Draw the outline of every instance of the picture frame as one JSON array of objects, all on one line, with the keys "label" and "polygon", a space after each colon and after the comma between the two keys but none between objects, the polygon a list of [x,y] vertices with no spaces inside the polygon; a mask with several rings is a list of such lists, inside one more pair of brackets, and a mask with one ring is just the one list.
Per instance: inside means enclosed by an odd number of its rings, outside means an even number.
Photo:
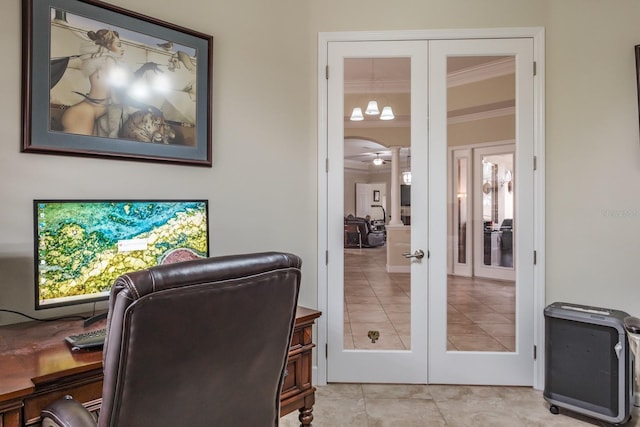
[{"label": "picture frame", "polygon": [[380,191],[378,190],[373,190],[373,201],[376,202],[380,202]]},{"label": "picture frame", "polygon": [[23,107],[22,152],[84,156],[212,167],[212,72],[213,36],[205,34],[96,0],[22,0],[23,38]]},{"label": "picture frame", "polygon": [[636,77],[636,87],[637,95],[638,111],[639,125],[640,123],[640,45],[635,45],[634,47],[635,55]]}]

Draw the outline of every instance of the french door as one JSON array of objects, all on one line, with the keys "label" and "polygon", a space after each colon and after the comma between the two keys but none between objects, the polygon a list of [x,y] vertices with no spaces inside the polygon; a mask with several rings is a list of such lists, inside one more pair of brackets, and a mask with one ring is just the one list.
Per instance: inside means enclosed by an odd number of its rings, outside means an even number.
[{"label": "french door", "polygon": [[[430,119],[429,146],[429,235],[432,252],[428,274],[429,349],[429,381],[433,383],[496,384],[532,385],[534,364],[533,259],[533,45],[532,39],[500,39],[496,40],[443,40],[429,42],[429,97]],[[473,257],[466,262],[473,266],[471,279],[447,274],[447,264],[454,255],[452,250],[441,250],[449,238],[454,216],[448,214],[446,187],[442,182],[451,182],[456,169],[454,164],[447,165],[447,149],[462,143],[477,147],[474,151],[483,154],[482,161],[471,162],[473,182],[463,188],[455,188],[456,200],[470,199],[468,205],[476,207],[466,228],[474,230]],[[482,58],[495,65],[493,72],[481,82],[462,84],[456,80],[455,68]],[[486,130],[477,125],[475,135],[461,135],[472,121],[483,122],[505,129],[506,137],[516,143],[487,149],[487,141],[478,140],[478,135],[493,136],[496,129]],[[481,105],[496,105],[494,109],[482,112],[486,118],[478,120],[451,120],[468,107],[464,103],[472,96],[482,97]],[[487,280],[485,271],[495,263],[504,265],[495,267],[513,273],[514,280]],[[512,199],[512,209],[500,208],[496,200]],[[502,89],[482,92],[493,84]],[[459,93],[465,85],[469,87],[464,97]]]},{"label": "french door", "polygon": [[[368,96],[374,96],[380,103],[392,101],[393,94],[385,90],[379,80],[374,81],[379,87],[360,93],[357,88],[358,84],[344,77],[363,73],[370,83],[375,72],[385,72],[383,68],[394,60],[406,72],[400,79],[407,88],[408,105],[402,106],[396,96],[394,108],[397,122],[403,120],[409,140],[412,157],[413,182],[411,190],[426,194],[427,136],[426,118],[427,114],[426,71],[427,43],[423,41],[403,42],[370,42],[330,43],[328,53],[330,76],[328,83],[329,98],[328,121],[329,136],[328,155],[330,166],[328,176],[328,244],[331,259],[328,270],[328,380],[342,382],[377,382],[426,383],[427,377],[426,331],[427,327],[426,305],[427,259],[404,262],[401,253],[399,262],[393,264],[405,269],[400,275],[409,289],[397,286],[386,272],[390,265],[388,259],[375,267],[369,260],[381,253],[386,254],[389,245],[408,251],[415,247],[427,251],[426,221],[412,221],[410,229],[401,224],[389,225],[399,219],[393,210],[391,221],[385,221],[386,243],[377,247],[357,248],[355,256],[364,260],[371,269],[359,277],[344,262],[345,233],[344,228],[345,218],[350,212],[345,212],[345,139],[345,121],[349,126],[353,107],[345,97],[345,86],[356,86],[353,105],[369,101]],[[379,132],[390,134],[395,128],[381,122],[376,116],[374,125],[355,129],[364,138],[375,129]],[[413,201],[411,205],[412,218],[426,218],[426,199]],[[389,204],[398,203],[396,192],[391,189],[385,197]],[[388,144],[377,146],[384,152],[401,149]],[[409,238],[395,244],[396,236],[410,233]],[[397,156],[390,169],[385,169],[389,175],[399,165]],[[390,306],[402,311],[389,312]],[[377,141],[373,138],[367,142],[372,145]]]},{"label": "french door", "polygon": [[[326,223],[328,256],[326,273],[327,315],[326,381],[330,382],[381,382],[404,383],[533,384],[534,295],[533,288],[534,207],[533,202],[533,42],[531,38],[506,39],[328,42],[327,125]],[[489,219],[468,216],[468,224],[460,226],[461,209],[454,209],[453,202],[471,212],[475,195],[472,158],[467,162],[469,195],[453,187],[461,182],[449,152],[456,145],[480,148],[494,141],[513,143],[511,166],[493,166],[502,183],[512,190],[495,191],[495,201],[505,194],[513,201],[512,211],[502,211],[499,224],[491,224],[496,248],[510,237],[512,281],[477,276],[472,258],[481,256],[468,230],[480,230]],[[344,249],[347,243],[344,225],[347,217],[345,193],[355,179],[346,172],[345,141],[354,136],[374,143],[376,157],[389,155],[388,181],[391,189],[383,198],[392,217],[386,218],[385,265],[381,267],[369,262],[381,248]],[[354,104],[365,104],[376,96],[393,104],[399,98],[386,91],[394,85],[390,81],[379,83],[376,93],[348,94],[351,64],[373,82],[378,65],[392,59],[402,59],[408,71],[409,106],[404,115],[398,110],[396,124],[379,125],[378,132],[349,123]],[[407,281],[408,308],[401,317],[383,305],[387,297],[402,297],[389,287],[403,279]],[[409,163],[411,176],[409,216],[400,205],[401,171]],[[355,180],[380,180],[383,173],[368,167],[367,174],[376,173],[372,179],[361,173]],[[358,279],[350,260],[359,259],[358,270],[374,269]],[[388,142],[393,128],[405,127],[406,142],[399,132]],[[399,344],[390,339],[379,345],[395,329],[400,335]],[[391,327],[377,326],[380,316],[391,319]],[[465,235],[466,246],[461,249],[454,243]],[[473,105],[464,103],[483,96],[489,97]],[[406,320],[400,327],[393,323],[394,317]],[[485,90],[493,82],[500,90]],[[465,262],[454,272],[451,264]],[[510,234],[499,228],[510,224]],[[506,136],[491,134],[500,129]],[[485,161],[499,163],[492,156]],[[483,134],[484,140],[473,140]]]}]

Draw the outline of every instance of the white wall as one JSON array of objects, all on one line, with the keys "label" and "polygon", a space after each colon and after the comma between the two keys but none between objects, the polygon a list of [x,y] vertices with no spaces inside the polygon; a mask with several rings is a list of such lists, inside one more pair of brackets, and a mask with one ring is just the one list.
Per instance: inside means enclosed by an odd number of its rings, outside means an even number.
[{"label": "white wall", "polygon": [[[40,197],[202,197],[210,200],[212,255],[272,249],[287,250],[300,254],[304,260],[301,302],[313,306],[316,300],[316,227],[317,33],[326,31],[393,30],[541,26],[546,28],[546,227],[547,298],[617,308],[640,315],[640,290],[637,265],[640,252],[640,147],[633,46],[640,43],[640,3],[635,0],[602,1],[598,0],[485,0],[477,3],[464,0],[320,0],[316,1],[282,0],[262,1],[182,0],[179,7],[162,9],[155,0],[110,0],[114,4],[214,35],[214,100],[213,111],[214,165],[212,169],[144,163],[20,153],[21,55],[20,1],[3,2],[0,17],[0,44],[3,53],[0,116],[3,137],[0,154],[0,307],[32,312],[32,261],[31,200]],[[0,313],[0,324],[15,321],[15,317]],[[51,310],[46,315],[57,315],[64,310]]]}]

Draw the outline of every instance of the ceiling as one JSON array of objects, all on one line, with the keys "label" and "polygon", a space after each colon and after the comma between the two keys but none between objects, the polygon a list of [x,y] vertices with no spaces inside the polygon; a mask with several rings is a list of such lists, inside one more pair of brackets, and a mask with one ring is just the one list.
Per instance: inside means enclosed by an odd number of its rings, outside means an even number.
[{"label": "ceiling", "polygon": [[[347,58],[345,62],[344,71],[345,93],[377,93],[401,90],[409,94],[411,72],[409,58]],[[476,71],[501,62],[507,58],[501,56],[459,56],[447,58],[447,70],[450,75],[458,73]]]}]

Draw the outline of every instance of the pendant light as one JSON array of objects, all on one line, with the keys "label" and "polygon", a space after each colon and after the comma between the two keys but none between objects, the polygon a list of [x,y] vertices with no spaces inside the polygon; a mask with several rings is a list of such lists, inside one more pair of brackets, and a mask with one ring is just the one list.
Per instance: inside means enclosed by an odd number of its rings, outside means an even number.
[{"label": "pendant light", "polygon": [[411,178],[412,180],[411,172],[409,171],[403,171],[402,174],[402,179],[404,184],[407,185],[411,185]]},{"label": "pendant light", "polygon": [[363,117],[362,109],[359,107],[355,107],[352,112],[350,119],[352,121],[360,121],[364,120],[364,115]]},{"label": "pendant light", "polygon": [[370,115],[376,115],[380,114],[378,107],[377,101],[373,100],[369,101],[369,102],[365,111],[365,114]]},{"label": "pendant light", "polygon": [[392,110],[390,106],[385,106],[382,111],[380,118],[380,120],[392,120],[394,119],[394,115]]}]

